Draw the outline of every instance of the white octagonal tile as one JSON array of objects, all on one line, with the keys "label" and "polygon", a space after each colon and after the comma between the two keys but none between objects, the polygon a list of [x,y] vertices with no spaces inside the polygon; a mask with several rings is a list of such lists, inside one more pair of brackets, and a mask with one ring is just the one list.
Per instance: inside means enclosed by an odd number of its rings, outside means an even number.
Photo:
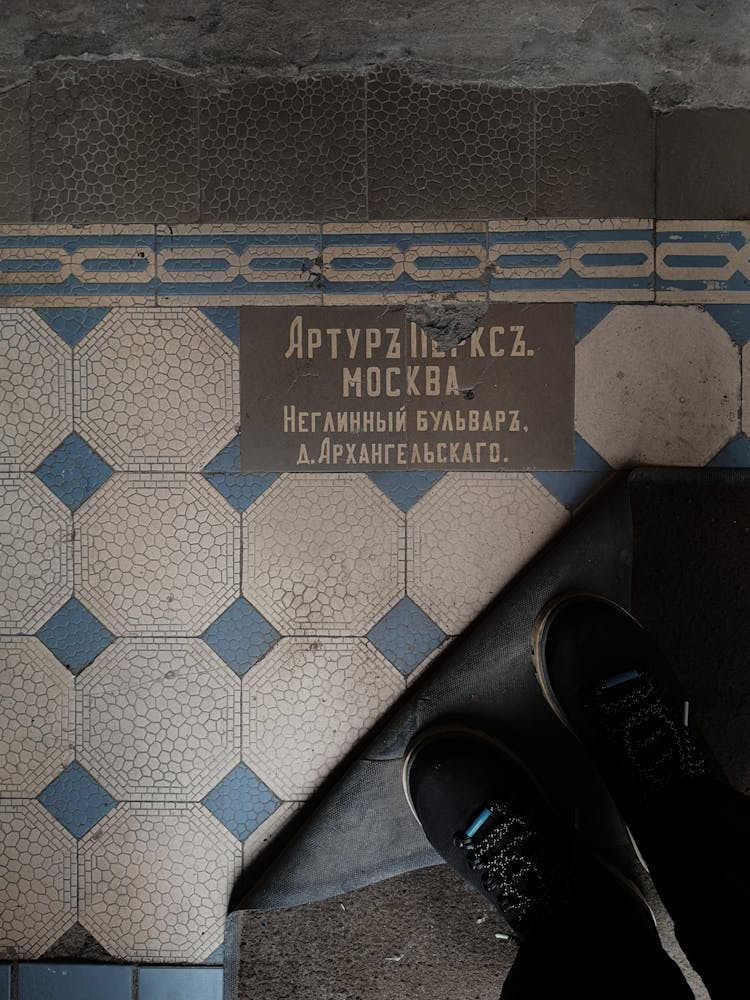
[{"label": "white octagonal tile", "polygon": [[0,450],[0,471],[33,470],[73,429],[72,385],[72,350],[30,309],[0,309]]},{"label": "white octagonal tile", "polygon": [[79,597],[110,630],[119,635],[198,635],[239,596],[240,516],[200,475],[182,475],[169,478],[116,474],[76,513],[76,588]]},{"label": "white octagonal tile", "polygon": [[0,480],[0,550],[2,557],[0,568],[0,634],[33,633],[71,596],[73,584],[72,535],[72,517],[70,511],[34,475],[21,473],[2,476]]},{"label": "white octagonal tile", "polygon": [[365,475],[288,475],[281,476],[243,515],[243,595],[283,634],[346,635],[365,634],[404,593],[404,516]]},{"label": "white octagonal tile", "polygon": [[77,759],[118,800],[180,799],[198,801],[240,760],[241,729],[239,677],[200,639],[120,639],[110,646],[83,673],[75,686],[80,746]]},{"label": "white octagonal tile", "polygon": [[685,465],[701,466],[711,459],[738,430],[740,378],[739,350],[712,317],[696,306],[646,306],[616,306],[576,347],[576,429],[614,468],[642,464]]},{"label": "white octagonal tile", "polygon": [[448,635],[456,635],[468,624],[554,534],[568,522],[568,512],[531,475],[519,473],[448,473],[409,512],[407,519],[409,558],[407,591]]},{"label": "white octagonal tile", "polygon": [[237,433],[239,418],[239,391],[238,350],[198,309],[113,309],[75,348],[75,426],[115,469],[146,471],[198,471]]},{"label": "white octagonal tile", "polygon": [[242,756],[249,767],[282,799],[293,800],[309,796],[382,714],[405,691],[405,679],[366,639],[284,638],[243,678],[243,712],[245,719]]},{"label": "white octagonal tile", "polygon": [[26,636],[0,637],[0,781],[0,794],[35,798],[73,759],[75,709],[73,695],[74,677],[37,638]]}]

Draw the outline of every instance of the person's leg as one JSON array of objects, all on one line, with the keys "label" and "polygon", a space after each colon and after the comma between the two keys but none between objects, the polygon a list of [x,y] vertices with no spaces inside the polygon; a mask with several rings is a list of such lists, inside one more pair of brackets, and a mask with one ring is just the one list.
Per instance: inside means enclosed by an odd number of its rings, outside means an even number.
[{"label": "person's leg", "polygon": [[585,848],[574,831],[562,822],[522,763],[494,736],[465,726],[448,725],[420,734],[407,752],[403,770],[404,786],[411,809],[438,853],[506,917],[521,947],[503,991],[503,1000],[533,999],[544,996],[571,995],[580,1000],[630,1000],[658,987],[659,1000],[687,1000],[693,995],[677,967],[662,950],[649,909],[636,888]]},{"label": "person's leg", "polygon": [[600,598],[573,596],[552,603],[539,617],[533,636],[535,666],[545,696],[560,718],[579,737],[603,775],[653,879],[656,888],[673,919],[678,941],[715,1000],[747,995],[745,946],[750,937],[750,856],[750,801],[725,783],[711,754],[686,723],[683,696],[667,662],[651,639],[625,611]]}]

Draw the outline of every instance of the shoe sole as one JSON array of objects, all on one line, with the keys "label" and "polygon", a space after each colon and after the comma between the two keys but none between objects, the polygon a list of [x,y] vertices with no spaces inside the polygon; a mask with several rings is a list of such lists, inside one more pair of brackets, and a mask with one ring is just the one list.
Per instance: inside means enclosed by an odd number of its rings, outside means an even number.
[{"label": "shoe sole", "polygon": [[[450,726],[438,724],[427,728],[416,736],[407,747],[401,769],[402,787],[411,812],[418,824],[422,826],[414,807],[408,784],[408,780],[413,759],[417,751],[434,737],[451,733],[465,734],[476,736],[476,731],[467,726]],[[605,860],[598,853],[591,851],[593,855],[600,864],[626,888],[637,902],[648,911],[658,936],[656,916],[639,887],[626,876],[622,871]],[[529,779],[531,783],[550,808],[554,808],[534,773],[527,767],[521,759],[500,740],[486,734],[482,734],[487,742],[493,745],[514,762]],[[631,836],[631,841],[642,864],[646,867]]]},{"label": "shoe sole", "polygon": [[[531,639],[532,657],[536,678],[539,683],[546,701],[559,719],[577,740],[583,745],[578,734],[568,719],[552,688],[542,652],[542,643],[547,625],[558,608],[571,600],[581,598],[593,598],[610,606],[624,614],[640,627],[636,618],[620,605],[615,602],[592,593],[581,591],[558,596],[547,603],[537,617],[532,627]],[[645,871],[649,872],[648,866],[629,827],[622,819],[635,854]]]}]

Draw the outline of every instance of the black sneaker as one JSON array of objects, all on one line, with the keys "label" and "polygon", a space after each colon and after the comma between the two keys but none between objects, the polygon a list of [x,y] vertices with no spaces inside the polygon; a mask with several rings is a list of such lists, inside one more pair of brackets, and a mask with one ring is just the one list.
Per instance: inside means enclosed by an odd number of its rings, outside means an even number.
[{"label": "black sneaker", "polygon": [[563,823],[546,799],[533,776],[510,750],[488,733],[462,725],[435,726],[418,735],[407,750],[402,769],[403,786],[411,809],[437,853],[503,915],[519,942],[540,927],[576,918],[600,919],[606,912],[616,920],[636,921],[649,935],[656,935],[652,913],[638,889],[584,847],[575,831]]},{"label": "black sneaker", "polygon": [[536,620],[532,636],[532,653],[537,676],[545,697],[562,722],[580,739],[604,778],[627,823],[638,817],[642,808],[679,783],[718,774],[718,768],[706,747],[688,725],[688,705],[673,673],[652,638],[625,609],[606,599],[589,594],[565,595],[547,605]]}]

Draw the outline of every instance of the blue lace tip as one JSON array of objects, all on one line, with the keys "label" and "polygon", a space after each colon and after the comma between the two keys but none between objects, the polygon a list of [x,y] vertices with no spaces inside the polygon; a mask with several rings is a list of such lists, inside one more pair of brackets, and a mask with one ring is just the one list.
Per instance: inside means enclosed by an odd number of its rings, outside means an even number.
[{"label": "blue lace tip", "polygon": [[638,670],[631,670],[606,679],[601,685],[602,689],[606,689],[611,688],[635,679],[639,676]]},{"label": "blue lace tip", "polygon": [[490,809],[484,808],[481,813],[477,816],[467,829],[466,834],[467,838],[472,838],[490,817],[491,813]]}]

